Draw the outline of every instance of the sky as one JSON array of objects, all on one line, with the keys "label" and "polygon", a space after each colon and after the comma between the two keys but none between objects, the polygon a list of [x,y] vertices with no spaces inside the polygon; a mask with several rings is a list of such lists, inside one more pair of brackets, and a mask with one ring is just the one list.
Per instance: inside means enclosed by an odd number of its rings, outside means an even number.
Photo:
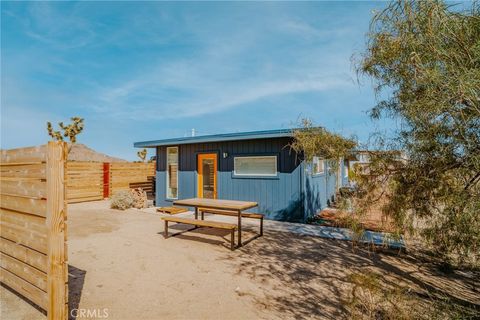
[{"label": "sky", "polygon": [[385,2],[176,2],[1,2],[1,148],[11,148],[42,144],[49,140],[46,129],[46,122],[68,121],[73,115],[85,118],[85,128],[77,140],[100,152],[135,161],[137,149],[133,148],[134,142],[187,136],[194,127],[197,135],[274,129],[295,127],[301,117],[309,117],[316,124],[347,136],[354,134],[363,142],[376,129],[388,128],[389,122],[373,123],[366,112],[376,104],[371,80],[363,79],[359,84],[352,63],[352,56],[359,56],[365,48],[365,38],[373,11],[385,7]]}]

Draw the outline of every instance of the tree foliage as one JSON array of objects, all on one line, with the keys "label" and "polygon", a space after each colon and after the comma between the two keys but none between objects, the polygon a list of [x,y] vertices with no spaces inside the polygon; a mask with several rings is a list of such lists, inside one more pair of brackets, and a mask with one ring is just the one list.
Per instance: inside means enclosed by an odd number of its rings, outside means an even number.
[{"label": "tree foliage", "polygon": [[396,119],[400,126],[388,144],[391,149],[403,150],[408,160],[399,162],[379,152],[371,166],[378,175],[388,176],[390,193],[383,211],[394,218],[398,225],[411,230],[416,226],[422,236],[442,257],[456,259],[460,262],[478,261],[480,254],[480,9],[478,2],[469,3],[470,8],[466,10],[437,1],[393,1],[383,11],[376,13],[372,21],[366,49],[357,65],[359,73],[372,77],[377,92],[381,98],[370,114],[373,119],[388,117]]},{"label": "tree foliage", "polygon": [[58,123],[60,130],[54,130],[51,122],[47,122],[47,129],[48,133],[54,141],[64,141],[64,137],[69,139],[70,143],[76,143],[76,139],[77,135],[83,131],[84,127],[84,122],[83,124],[84,119],[79,117],[72,117],[71,119],[72,123],[67,125],[62,122]]},{"label": "tree foliage", "polygon": [[356,146],[356,142],[354,138],[349,139],[335,133],[330,132],[324,128],[313,125],[312,121],[308,119],[303,119],[301,122],[300,128],[293,131],[293,141],[289,146],[298,154],[302,154],[305,161],[312,161],[315,156],[321,157],[329,162],[329,166],[335,169],[337,168],[339,160],[346,157],[351,154],[352,149]]}]

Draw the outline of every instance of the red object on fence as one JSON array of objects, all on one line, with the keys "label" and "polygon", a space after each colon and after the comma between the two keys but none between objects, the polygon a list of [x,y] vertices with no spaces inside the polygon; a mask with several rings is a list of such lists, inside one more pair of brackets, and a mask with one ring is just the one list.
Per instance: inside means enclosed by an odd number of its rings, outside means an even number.
[{"label": "red object on fence", "polygon": [[110,195],[110,163],[106,162],[104,162],[103,165],[103,196],[104,198],[108,198]]}]

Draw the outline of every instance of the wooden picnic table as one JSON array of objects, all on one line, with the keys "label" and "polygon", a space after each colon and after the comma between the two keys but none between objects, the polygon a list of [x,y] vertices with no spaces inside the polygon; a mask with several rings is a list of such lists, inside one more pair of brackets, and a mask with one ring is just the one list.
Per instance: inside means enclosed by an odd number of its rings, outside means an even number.
[{"label": "wooden picnic table", "polygon": [[195,219],[198,219],[198,209],[203,208],[225,210],[229,210],[237,212],[238,216],[238,247],[242,246],[241,235],[241,227],[242,211],[259,206],[257,202],[242,201],[232,200],[210,199],[202,198],[192,198],[190,199],[177,200],[173,202],[174,205],[191,207],[195,207]]}]

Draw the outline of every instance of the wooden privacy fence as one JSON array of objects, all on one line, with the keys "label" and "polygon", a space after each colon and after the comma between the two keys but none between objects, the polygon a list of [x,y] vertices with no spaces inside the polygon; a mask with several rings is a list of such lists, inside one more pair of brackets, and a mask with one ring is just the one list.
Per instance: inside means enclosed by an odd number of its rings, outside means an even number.
[{"label": "wooden privacy fence", "polygon": [[119,191],[123,190],[127,190],[130,188],[130,184],[133,183],[145,181],[148,181],[148,177],[155,176],[155,163],[111,163],[110,168],[110,194],[112,195]]},{"label": "wooden privacy fence", "polygon": [[68,311],[68,272],[66,238],[67,234],[66,229],[65,173],[66,157],[66,145],[62,142],[50,142],[44,146],[6,150],[1,150],[0,203],[0,281],[37,305],[47,311],[48,319],[67,319]]},{"label": "wooden privacy fence", "polygon": [[155,176],[155,163],[113,163],[91,162],[82,162],[72,161],[67,163],[67,198],[69,203],[98,200],[101,200],[110,196],[121,190],[128,190],[131,184],[136,184],[149,181],[149,177]]},{"label": "wooden privacy fence", "polygon": [[104,164],[100,162],[72,162],[67,162],[67,198],[69,203],[73,202],[77,202],[99,200],[104,200],[103,187],[104,181],[103,170]]}]

